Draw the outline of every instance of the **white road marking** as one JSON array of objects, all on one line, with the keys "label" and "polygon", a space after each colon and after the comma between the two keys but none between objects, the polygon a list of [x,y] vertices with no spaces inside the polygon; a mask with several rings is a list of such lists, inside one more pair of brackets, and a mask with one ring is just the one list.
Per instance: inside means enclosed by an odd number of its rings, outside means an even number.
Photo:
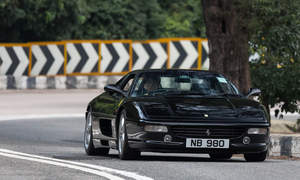
[{"label": "white road marking", "polygon": [[84,113],[75,113],[71,114],[38,114],[18,115],[14,115],[0,116],[0,121],[6,121],[17,120],[32,119],[36,120],[36,119],[40,120],[41,119],[46,119],[48,120],[50,118],[83,118],[85,117]]},{"label": "white road marking", "polygon": [[70,164],[63,163],[50,160],[40,159],[31,157],[27,157],[22,155],[10,154],[6,152],[2,152],[2,149],[0,149],[0,155],[3,156],[11,158],[26,160],[35,162],[47,164],[57,166],[73,169],[78,170],[89,173],[99,176],[114,180],[123,180],[123,178],[118,177],[105,172],[100,171],[88,168],[78,166]]},{"label": "white road marking", "polygon": [[15,158],[33,161],[49,164],[65,167],[66,167],[83,171],[98,175],[98,174],[95,173],[99,173],[99,176],[108,177],[109,176],[114,178],[108,178],[116,180],[123,179],[108,173],[110,173],[117,174],[128,178],[132,178],[138,180],[153,180],[152,178],[140,175],[136,173],[122,170],[119,170],[102,166],[100,166],[89,164],[58,159],[40,156],[23,153],[18,152],[5,149],[0,149],[0,155]]}]

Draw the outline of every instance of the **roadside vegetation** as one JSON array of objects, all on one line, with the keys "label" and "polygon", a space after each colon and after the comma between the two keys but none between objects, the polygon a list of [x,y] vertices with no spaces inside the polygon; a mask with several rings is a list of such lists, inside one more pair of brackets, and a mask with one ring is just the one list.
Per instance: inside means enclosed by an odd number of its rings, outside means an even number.
[{"label": "roadside vegetation", "polygon": [[295,125],[291,126],[292,125],[286,125],[286,127],[290,130],[295,133],[300,133],[300,119],[298,119]]},{"label": "roadside vegetation", "polygon": [[43,0],[0,0],[0,16],[2,20],[0,27],[1,34],[7,34],[0,37],[0,42],[17,42],[40,41],[53,41],[71,39],[133,39],[137,40],[161,38],[166,37],[205,37],[205,26],[203,21],[202,12],[201,1],[197,0],[189,0],[185,1],[177,0],[137,0]]},{"label": "roadside vegetation", "polygon": [[[288,112],[299,112],[300,88],[300,1],[290,0],[254,0],[250,1],[234,0],[185,0],[102,0],[0,0],[0,16],[1,20],[0,29],[0,42],[57,41],[71,39],[132,39],[137,40],[174,37],[206,37],[207,33],[211,44],[220,44],[218,37],[224,44],[218,47],[220,54],[215,57],[211,57],[211,70],[215,70],[223,73],[236,84],[240,87],[246,87],[241,91],[246,92],[250,86],[261,89],[263,93],[260,99],[268,109],[275,106],[275,104],[281,103],[278,115]],[[222,27],[220,33],[213,33],[216,27]],[[255,58],[249,63],[248,57],[255,54]],[[233,26],[237,31],[229,31]],[[219,67],[215,64],[222,64],[225,66]],[[216,11],[209,8],[220,8]],[[230,55],[233,48],[234,54]]]},{"label": "roadside vegetation", "polygon": [[276,0],[274,1],[265,1],[265,6],[258,7],[255,9],[255,13],[258,17],[254,25],[256,32],[252,34],[250,49],[252,54],[256,53],[260,56],[250,63],[252,84],[253,86],[262,90],[262,94],[261,99],[264,105],[268,107],[272,107],[276,104],[280,103],[280,107],[275,115],[281,115],[285,112],[299,112],[300,88],[300,1],[286,0]]}]

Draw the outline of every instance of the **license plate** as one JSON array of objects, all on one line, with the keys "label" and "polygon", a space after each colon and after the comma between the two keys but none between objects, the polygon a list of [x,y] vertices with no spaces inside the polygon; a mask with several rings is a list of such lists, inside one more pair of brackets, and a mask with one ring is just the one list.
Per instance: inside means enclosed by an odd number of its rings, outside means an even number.
[{"label": "license plate", "polygon": [[186,141],[186,147],[189,148],[229,148],[229,139],[209,139],[191,138],[187,138]]}]

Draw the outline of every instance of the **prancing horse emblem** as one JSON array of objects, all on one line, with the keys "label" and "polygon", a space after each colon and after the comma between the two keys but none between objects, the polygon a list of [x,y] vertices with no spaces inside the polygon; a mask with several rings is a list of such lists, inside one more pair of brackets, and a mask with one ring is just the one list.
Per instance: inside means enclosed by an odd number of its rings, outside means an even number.
[{"label": "prancing horse emblem", "polygon": [[210,136],[211,134],[210,130],[208,128],[206,131],[207,136]]}]

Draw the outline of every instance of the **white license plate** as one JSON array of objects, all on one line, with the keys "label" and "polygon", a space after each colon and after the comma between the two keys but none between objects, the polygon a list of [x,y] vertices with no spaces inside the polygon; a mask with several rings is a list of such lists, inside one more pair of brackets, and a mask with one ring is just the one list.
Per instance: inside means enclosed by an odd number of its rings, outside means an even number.
[{"label": "white license plate", "polygon": [[186,147],[189,148],[229,148],[229,139],[209,139],[191,138],[187,138],[186,141]]}]

